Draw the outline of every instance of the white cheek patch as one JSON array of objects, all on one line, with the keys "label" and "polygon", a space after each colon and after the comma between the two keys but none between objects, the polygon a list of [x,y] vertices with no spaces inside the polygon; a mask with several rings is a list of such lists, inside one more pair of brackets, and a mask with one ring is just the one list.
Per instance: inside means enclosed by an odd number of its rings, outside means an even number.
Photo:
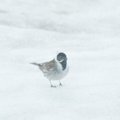
[{"label": "white cheek patch", "polygon": [[65,60],[63,59],[58,62],[63,62]]}]

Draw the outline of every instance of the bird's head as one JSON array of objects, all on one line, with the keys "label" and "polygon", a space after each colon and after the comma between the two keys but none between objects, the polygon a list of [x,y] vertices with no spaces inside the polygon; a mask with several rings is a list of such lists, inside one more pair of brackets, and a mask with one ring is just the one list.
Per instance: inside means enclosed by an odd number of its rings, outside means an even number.
[{"label": "bird's head", "polygon": [[61,52],[59,53],[58,53],[56,58],[58,62],[62,63],[63,62],[67,61],[67,57],[65,53]]}]

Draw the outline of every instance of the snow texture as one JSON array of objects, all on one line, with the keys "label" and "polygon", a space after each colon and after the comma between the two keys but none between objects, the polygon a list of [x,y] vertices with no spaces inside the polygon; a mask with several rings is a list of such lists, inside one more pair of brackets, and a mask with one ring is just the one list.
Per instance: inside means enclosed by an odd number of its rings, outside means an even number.
[{"label": "snow texture", "polygon": [[[118,0],[0,0],[0,120],[120,120],[120,1]],[[51,88],[47,79],[43,75],[38,68],[28,63],[35,62],[44,62],[53,59],[59,51],[65,52],[68,56],[69,72],[67,76],[62,81],[63,87]]]}]

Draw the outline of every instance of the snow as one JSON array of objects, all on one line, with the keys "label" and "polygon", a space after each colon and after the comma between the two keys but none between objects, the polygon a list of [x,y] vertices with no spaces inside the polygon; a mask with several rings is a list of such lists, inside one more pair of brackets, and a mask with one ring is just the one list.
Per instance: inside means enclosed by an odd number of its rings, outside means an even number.
[{"label": "snow", "polygon": [[[120,34],[119,36],[120,28],[120,4],[119,0],[90,0],[38,0],[0,0],[0,120],[66,120],[120,120],[120,73]],[[39,70],[39,69],[28,63],[35,62],[42,62],[50,60],[54,58],[57,52],[62,51],[66,53],[68,57],[69,71],[68,75],[62,80],[63,87],[51,88],[48,81]]]}]

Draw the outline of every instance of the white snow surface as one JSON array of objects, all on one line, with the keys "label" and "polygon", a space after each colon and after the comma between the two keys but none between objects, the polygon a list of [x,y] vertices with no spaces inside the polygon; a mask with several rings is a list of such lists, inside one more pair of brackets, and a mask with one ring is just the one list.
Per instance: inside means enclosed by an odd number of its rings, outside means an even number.
[{"label": "white snow surface", "polygon": [[[120,120],[120,1],[118,0],[0,0],[0,120]],[[68,56],[69,72],[67,76],[62,81],[63,87],[51,88],[48,81],[37,67],[33,66],[28,63],[35,62],[39,62],[39,63],[53,59],[59,51],[65,52]]]}]

